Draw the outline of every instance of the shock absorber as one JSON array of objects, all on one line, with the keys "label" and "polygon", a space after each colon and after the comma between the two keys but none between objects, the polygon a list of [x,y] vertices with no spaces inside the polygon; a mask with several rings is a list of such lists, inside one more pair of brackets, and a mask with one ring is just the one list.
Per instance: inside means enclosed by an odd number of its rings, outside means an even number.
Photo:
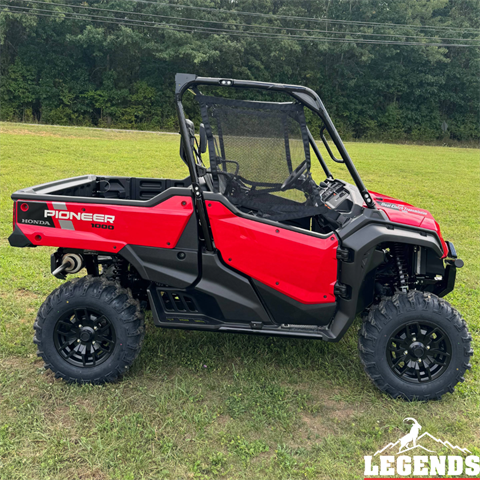
[{"label": "shock absorber", "polygon": [[395,260],[397,269],[400,286],[400,290],[405,293],[408,292],[408,281],[407,283],[408,275],[408,266],[405,253],[405,247],[403,244],[395,243],[393,246],[395,256]]},{"label": "shock absorber", "polygon": [[121,283],[124,278],[126,276],[127,264],[126,260],[122,257],[120,256],[116,256],[114,260],[113,269],[112,275],[114,279],[119,280]]}]

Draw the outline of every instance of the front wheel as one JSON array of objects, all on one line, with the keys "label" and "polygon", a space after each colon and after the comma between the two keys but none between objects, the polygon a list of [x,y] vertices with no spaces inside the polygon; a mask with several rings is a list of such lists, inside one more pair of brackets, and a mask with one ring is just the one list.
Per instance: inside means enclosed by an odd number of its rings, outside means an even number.
[{"label": "front wheel", "polygon": [[445,392],[453,392],[456,384],[464,380],[463,376],[466,370],[471,368],[469,361],[473,351],[471,347],[471,338],[465,322],[457,311],[447,302],[432,294],[412,290],[407,293],[400,293],[382,300],[379,304],[372,307],[365,318],[359,333],[359,350],[361,360],[367,374],[377,387],[394,398],[402,397],[408,400],[421,400],[440,399]]},{"label": "front wheel", "polygon": [[49,295],[39,310],[34,327],[35,333],[34,342],[38,347],[37,354],[43,358],[46,367],[53,371],[57,378],[62,378],[69,382],[97,384],[114,381],[121,376],[137,357],[144,337],[144,316],[138,300],[134,299],[130,291],[122,288],[119,284],[105,278],[87,276],[63,284]]}]

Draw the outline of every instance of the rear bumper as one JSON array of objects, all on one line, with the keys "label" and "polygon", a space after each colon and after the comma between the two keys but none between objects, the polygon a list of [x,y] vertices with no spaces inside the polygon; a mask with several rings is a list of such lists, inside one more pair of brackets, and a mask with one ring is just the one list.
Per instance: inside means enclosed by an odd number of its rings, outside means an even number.
[{"label": "rear bumper", "polygon": [[21,230],[17,224],[15,226],[14,232],[9,236],[8,240],[11,246],[14,247],[21,247],[19,248],[28,247],[34,247],[34,246],[24,234]]}]

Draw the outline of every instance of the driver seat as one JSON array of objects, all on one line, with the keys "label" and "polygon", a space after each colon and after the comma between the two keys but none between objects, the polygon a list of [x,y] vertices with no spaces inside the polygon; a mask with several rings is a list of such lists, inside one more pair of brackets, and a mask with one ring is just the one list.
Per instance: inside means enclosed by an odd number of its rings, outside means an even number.
[{"label": "driver seat", "polygon": [[[218,171],[218,193],[224,195],[226,191],[228,184],[228,178],[226,174],[222,171]],[[211,192],[215,192],[213,181],[213,177],[211,172],[209,168],[202,178],[205,180],[206,185]]]}]

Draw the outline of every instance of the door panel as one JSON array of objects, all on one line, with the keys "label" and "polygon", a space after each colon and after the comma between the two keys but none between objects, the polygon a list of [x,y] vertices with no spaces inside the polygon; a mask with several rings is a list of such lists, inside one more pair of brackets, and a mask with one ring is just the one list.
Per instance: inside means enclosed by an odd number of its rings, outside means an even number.
[{"label": "door panel", "polygon": [[333,234],[326,238],[320,238],[237,216],[220,202],[207,200],[207,210],[216,248],[219,250],[225,263],[243,273],[301,303],[310,304],[331,303],[335,302],[334,287],[337,277],[337,269],[336,250],[339,242]]}]

